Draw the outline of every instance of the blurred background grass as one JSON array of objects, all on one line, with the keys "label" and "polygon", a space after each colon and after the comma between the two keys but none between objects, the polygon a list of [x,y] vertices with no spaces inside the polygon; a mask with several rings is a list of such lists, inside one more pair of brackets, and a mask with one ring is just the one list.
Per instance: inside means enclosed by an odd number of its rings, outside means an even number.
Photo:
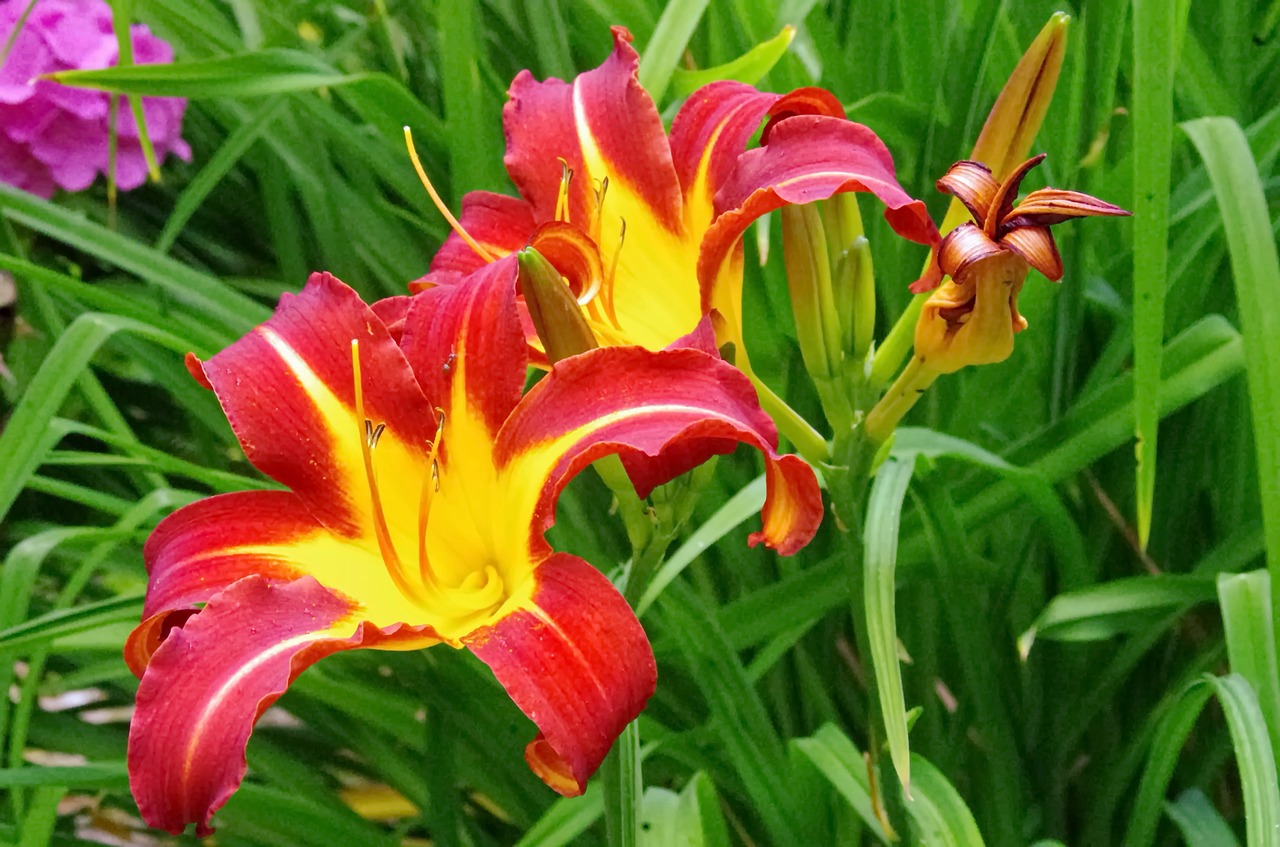
[{"label": "blurred background grass", "polygon": [[[1067,273],[1061,286],[1033,277],[1020,302],[1030,324],[1009,361],[942,380],[910,416],[896,450],[919,458],[903,510],[895,602],[905,701],[915,715],[912,838],[923,843],[1234,844],[1280,816],[1275,776],[1277,692],[1271,590],[1265,571],[1217,582],[1280,560],[1280,388],[1277,384],[1276,157],[1280,150],[1280,3],[944,0],[718,0],[676,3],[581,0],[390,2],[136,1],[132,14],[174,45],[179,63],[168,78],[117,77],[117,89],[187,97],[192,164],[167,163],[163,181],[121,196],[112,221],[103,187],[48,203],[0,186],[0,264],[15,293],[3,312],[5,432],[0,437],[0,690],[1,843],[141,842],[122,764],[134,681],[119,656],[146,587],[139,547],[156,519],[197,496],[265,484],[242,458],[213,397],[190,381],[181,353],[211,354],[264,317],[280,292],[298,289],[311,269],[328,269],[370,298],[405,292],[447,232],[405,158],[400,127],[412,126],[431,175],[452,207],[467,189],[512,190],[502,167],[501,103],[516,71],[569,78],[607,55],[611,23],[630,27],[668,120],[700,69],[721,66],[794,25],[795,39],[760,87],[826,86],[887,141],[905,187],[940,217],[945,204],[932,182],[967,152],[1012,65],[1053,11],[1073,15],[1062,80],[1034,150],[1050,156],[1027,182],[1080,189],[1140,213],[1133,221],[1090,221],[1057,228]],[[744,547],[759,493],[754,458],[723,459],[690,529],[700,553],[642,617],[659,654],[660,688],[642,720],[647,844],[868,844],[879,839],[860,750],[867,745],[866,660],[852,649],[848,587],[833,526],[792,560]],[[444,845],[604,843],[599,786],[577,801],[555,800],[520,759],[531,726],[469,655],[438,651],[340,655],[305,673],[249,744],[250,780],[217,817],[219,845],[390,843],[422,838]],[[821,418],[794,344],[776,224],[748,233],[747,332],[757,370],[809,418]],[[557,544],[603,564],[626,556],[625,538],[596,479],[579,479],[561,502]],[[905,306],[924,254],[866,214],[878,278],[880,338]],[[1135,473],[1134,426],[1146,433],[1143,469]],[[1174,123],[1206,116],[1230,118],[1184,130]],[[1150,545],[1139,545],[1142,514],[1150,518]]]}]

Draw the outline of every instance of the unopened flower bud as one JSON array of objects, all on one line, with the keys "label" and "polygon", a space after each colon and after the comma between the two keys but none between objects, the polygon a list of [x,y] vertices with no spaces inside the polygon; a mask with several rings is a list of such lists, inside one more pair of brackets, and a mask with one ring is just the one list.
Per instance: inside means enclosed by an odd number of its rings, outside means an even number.
[{"label": "unopened flower bud", "polygon": [[815,380],[828,381],[840,373],[843,354],[841,343],[842,333],[833,290],[827,237],[821,213],[813,204],[784,206],[781,211],[784,253],[792,306],[796,322],[797,338],[806,369]]},{"label": "unopened flower bud", "polygon": [[520,291],[550,363],[597,348],[598,344],[575,297],[559,271],[533,247],[527,247],[517,254]]}]

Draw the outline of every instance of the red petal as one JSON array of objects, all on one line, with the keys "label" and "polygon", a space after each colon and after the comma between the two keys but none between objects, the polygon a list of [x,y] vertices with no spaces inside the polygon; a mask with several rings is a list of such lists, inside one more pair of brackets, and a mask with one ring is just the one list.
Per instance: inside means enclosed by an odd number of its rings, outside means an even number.
[{"label": "red petal", "polygon": [[700,231],[711,224],[715,194],[728,178],[733,168],[770,108],[779,99],[777,94],[760,92],[752,86],[734,81],[721,81],[706,85],[693,92],[678,112],[672,124],[670,148],[686,204],[705,211],[705,221],[695,222],[692,228]]},{"label": "red petal", "polygon": [[842,120],[846,119],[846,113],[838,98],[827,90],[816,87],[802,87],[782,96],[769,110],[770,119],[762,133],[761,144],[769,143],[773,129],[779,123],[794,116],[807,115],[817,115],[830,117]]},{"label": "red petal", "polygon": [[570,224],[555,222],[547,222],[538,227],[528,244],[539,252],[566,279],[575,296],[579,297],[594,288],[603,296],[602,286],[604,273],[599,250],[594,241],[579,228]]},{"label": "red petal", "polygon": [[289,491],[252,491],[220,495],[192,503],[164,519],[149,536],[143,551],[149,578],[142,623],[130,637],[125,659],[138,677],[176,618],[185,619],[191,609],[245,576],[257,574],[271,582],[288,582],[305,575],[287,561],[270,554],[245,554],[235,550],[248,545],[275,547],[321,528],[301,501]]},{"label": "red petal", "polygon": [[565,796],[579,796],[624,727],[640,713],[656,686],[656,667],[651,647],[632,610],[606,577],[580,558],[558,553],[539,565],[532,575],[535,584],[529,604],[463,639],[469,648],[490,667],[516,704],[538,725],[539,733],[526,749],[528,765],[551,787]]},{"label": "red petal", "polygon": [[717,194],[716,209],[722,210],[704,239],[699,259],[699,277],[704,287],[704,304],[719,268],[749,224],[762,215],[789,203],[800,204],[828,198],[841,191],[864,191],[873,193],[887,206],[885,217],[898,234],[922,244],[936,244],[939,235],[922,202],[911,198],[897,182],[892,158],[878,136],[861,124],[823,116],[794,116],[778,124],[771,133],[768,145],[743,154],[731,181]]},{"label": "red petal", "polygon": [[[653,101],[636,80],[639,57],[630,44],[632,37],[624,27],[613,27],[614,49],[599,68],[579,75],[572,84],[554,79],[539,83],[525,70],[513,81],[504,113],[508,150],[505,161],[513,182],[532,206],[536,221],[553,221],[562,173],[558,158],[563,158],[575,173],[570,186],[570,222],[587,222],[594,208],[593,182],[608,176],[641,198],[650,211],[667,229],[678,233],[682,225],[680,190],[663,126]],[[598,152],[599,161],[594,166],[584,152],[584,144]],[[600,163],[607,170],[597,173]]]},{"label": "red petal", "polygon": [[1062,261],[1051,232],[1047,227],[1033,226],[1021,226],[1008,231],[1001,240],[1002,245],[1014,251],[1051,281],[1061,280],[1064,271]]},{"label": "red petal", "polygon": [[[486,191],[474,191],[466,193],[462,199],[459,223],[467,233],[493,255],[499,257],[518,250],[527,245],[535,227],[532,208],[524,200]],[[430,265],[431,273],[448,272],[469,274],[486,264],[486,260],[480,256],[454,232],[450,232],[443,245],[433,258]]]},{"label": "red petal", "polygon": [[398,295],[378,300],[368,305],[371,310],[383,324],[394,341],[398,344],[402,337],[405,323],[412,297],[404,295]]},{"label": "red petal", "polygon": [[758,539],[788,555],[803,547],[817,530],[824,510],[813,471],[797,456],[778,456],[776,428],[759,406],[753,386],[741,372],[711,354],[688,348],[652,352],[633,347],[600,348],[562,361],[521,402],[501,431],[493,454],[501,471],[542,486],[531,527],[534,549],[547,549],[540,536],[553,523],[555,502],[563,486],[585,465],[606,454],[621,454],[639,494],[644,497],[655,487],[714,455],[727,452],[742,442],[762,452],[768,469],[769,492],[763,512],[765,534]]},{"label": "red petal", "polygon": [[359,447],[365,426],[355,413],[352,339],[359,341],[366,419],[385,425],[384,443],[396,442],[413,457],[427,463],[426,445],[435,434],[434,415],[402,353],[380,320],[350,288],[328,274],[314,274],[301,294],[284,297],[272,318],[205,363],[202,371],[215,392],[247,456],[255,466],[296,493],[319,521],[336,533],[351,537],[364,535],[369,524],[369,494]]},{"label": "red petal", "polygon": [[181,628],[174,628],[155,654],[140,683],[130,730],[128,755],[131,789],[146,823],[179,835],[188,823],[196,823],[198,836],[210,834],[209,819],[237,788],[246,770],[245,749],[255,721],[305,668],[325,655],[395,637],[422,638],[421,633],[407,628],[385,633],[359,623],[355,606],[308,578],[276,586],[259,577],[249,576],[221,592]]},{"label": "red petal", "polygon": [[999,186],[988,166],[979,162],[965,160],[953,164],[946,174],[935,184],[939,191],[953,195],[963,203],[979,227],[983,226]]},{"label": "red petal", "polygon": [[[402,348],[424,389],[444,412],[446,421],[476,415],[494,436],[523,393],[527,359],[525,333],[517,313],[515,295],[517,268],[515,256],[509,256],[482,267],[462,285],[436,287],[414,296]],[[454,408],[454,388],[463,388],[467,408]]]}]

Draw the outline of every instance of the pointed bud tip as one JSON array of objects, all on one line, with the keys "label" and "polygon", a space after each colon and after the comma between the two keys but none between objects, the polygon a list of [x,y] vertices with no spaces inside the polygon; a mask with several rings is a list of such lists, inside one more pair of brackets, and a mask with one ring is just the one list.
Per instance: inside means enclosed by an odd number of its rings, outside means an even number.
[{"label": "pointed bud tip", "polygon": [[517,252],[518,284],[538,336],[551,363],[594,349],[599,346],[574,295],[555,266],[533,247],[527,247]]}]

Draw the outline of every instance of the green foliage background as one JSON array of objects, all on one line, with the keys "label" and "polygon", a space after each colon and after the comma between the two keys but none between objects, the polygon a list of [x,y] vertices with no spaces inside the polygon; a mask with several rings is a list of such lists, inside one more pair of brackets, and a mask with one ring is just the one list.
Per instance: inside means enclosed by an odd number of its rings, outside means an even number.
[{"label": "green foliage background", "polygon": [[[1008,362],[943,378],[911,415],[895,446],[900,459],[918,455],[903,509],[893,599],[913,753],[907,841],[931,844],[1275,843],[1280,801],[1275,779],[1280,707],[1267,554],[1280,567],[1280,275],[1275,264],[1276,158],[1280,151],[1280,2],[905,0],[646,0],[287,1],[140,0],[123,10],[175,45],[179,63],[167,75],[108,73],[115,90],[186,96],[193,164],[167,163],[163,182],[122,196],[112,214],[103,187],[50,204],[0,186],[0,266],[17,285],[3,322],[5,430],[0,438],[0,694],[0,844],[83,844],[105,830],[139,828],[123,771],[128,708],[137,685],[119,657],[146,588],[140,548],[151,525],[177,506],[211,493],[267,485],[244,461],[214,399],[185,373],[182,353],[212,354],[266,316],[276,297],[323,267],[372,298],[399,293],[423,271],[447,230],[408,167],[400,127],[412,125],[429,170],[452,206],[466,189],[511,190],[502,166],[501,103],[516,71],[569,78],[607,55],[610,23],[629,26],[667,118],[691,84],[686,67],[715,68],[795,24],[793,47],[759,84],[774,91],[822,84],[889,143],[903,184],[940,218],[945,204],[932,182],[968,151],[996,93],[1025,47],[1055,10],[1074,16],[1058,94],[1034,148],[1050,156],[1027,184],[1078,188],[1140,213],[1134,220],[1079,221],[1057,228],[1068,275],[1059,287],[1033,275],[1020,304],[1031,325]],[[854,651],[850,616],[882,614],[853,597],[833,522],[803,554],[787,560],[744,544],[761,496],[756,458],[744,453],[722,460],[669,566],[688,565],[643,612],[660,663],[660,687],[644,717],[643,844],[852,844],[882,841],[867,783],[869,659]],[[361,652],[333,657],[304,674],[279,704],[297,720],[260,727],[249,746],[250,780],[217,817],[219,845],[378,844],[430,838],[437,844],[605,844],[600,783],[579,800],[558,800],[527,770],[520,753],[532,729],[478,661],[442,648],[416,654]],[[814,423],[822,418],[795,348],[776,226],[748,235],[747,334],[757,370]],[[626,558],[626,539],[597,480],[583,477],[561,503],[556,543],[606,567]],[[884,337],[925,256],[868,214]],[[389,785],[412,806],[390,823],[360,818],[338,792],[359,785]],[[1144,431],[1144,465],[1135,474],[1134,427]],[[1149,517],[1150,545],[1136,542]]]}]

